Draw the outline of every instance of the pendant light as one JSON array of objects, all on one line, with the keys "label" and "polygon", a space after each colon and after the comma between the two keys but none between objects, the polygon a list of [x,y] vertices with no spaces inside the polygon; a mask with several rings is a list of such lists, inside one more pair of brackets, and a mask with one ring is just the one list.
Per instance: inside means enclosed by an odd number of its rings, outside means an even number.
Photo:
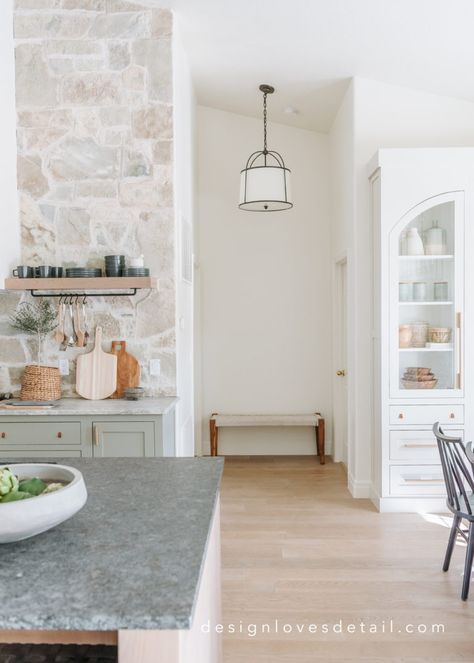
[{"label": "pendant light", "polygon": [[241,179],[239,208],[244,210],[265,212],[285,210],[292,208],[290,185],[290,170],[286,168],[282,157],[278,152],[267,149],[267,95],[274,93],[274,87],[263,84],[258,87],[263,94],[263,111],[264,133],[263,150],[252,153],[248,159],[245,167],[241,172]]}]

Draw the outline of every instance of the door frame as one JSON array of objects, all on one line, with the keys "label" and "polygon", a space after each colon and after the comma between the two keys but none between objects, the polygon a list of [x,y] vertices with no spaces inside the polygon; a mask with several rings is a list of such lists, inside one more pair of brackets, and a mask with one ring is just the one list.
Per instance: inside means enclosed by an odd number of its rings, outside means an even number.
[{"label": "door frame", "polygon": [[[337,331],[342,325],[344,318],[346,327],[345,342],[345,364],[344,370],[348,370],[348,361],[349,351],[348,344],[348,276],[349,260],[347,251],[343,251],[334,258],[333,263],[333,282],[334,288],[333,311],[333,331],[334,329],[332,385],[334,420],[333,421],[333,458],[334,462],[343,462],[343,450],[341,441],[336,434],[337,429],[336,420],[336,402],[338,395],[339,386],[336,371],[340,369],[342,342],[342,337]],[[349,385],[347,382],[346,387],[347,392],[346,413],[346,428],[347,460],[346,469],[348,471],[350,454],[349,433]],[[343,300],[343,269],[345,269],[345,303]],[[348,380],[347,373],[345,379]]]}]

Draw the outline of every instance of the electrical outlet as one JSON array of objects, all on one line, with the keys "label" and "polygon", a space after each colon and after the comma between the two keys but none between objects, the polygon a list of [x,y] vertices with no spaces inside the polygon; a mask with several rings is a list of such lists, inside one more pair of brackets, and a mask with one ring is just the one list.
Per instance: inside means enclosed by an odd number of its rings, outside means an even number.
[{"label": "electrical outlet", "polygon": [[161,364],[159,359],[151,359],[150,362],[149,368],[150,376],[159,376],[161,373]]},{"label": "electrical outlet", "polygon": [[60,375],[64,376],[69,375],[69,360],[67,359],[59,359],[59,369]]}]

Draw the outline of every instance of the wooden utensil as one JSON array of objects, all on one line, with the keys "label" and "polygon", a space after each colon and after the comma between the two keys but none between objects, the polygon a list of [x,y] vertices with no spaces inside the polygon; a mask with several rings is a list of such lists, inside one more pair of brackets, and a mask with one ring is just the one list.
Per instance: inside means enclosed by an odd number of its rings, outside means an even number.
[{"label": "wooden utensil", "polygon": [[103,351],[101,346],[102,336],[102,329],[99,325],[96,329],[95,340],[95,346],[91,352],[81,355],[77,358],[76,379],[76,390],[79,395],[90,400],[95,400],[107,398],[115,391],[117,384],[117,356]]},{"label": "wooden utensil", "polygon": [[124,395],[124,389],[130,387],[135,387],[139,386],[140,380],[140,365],[136,358],[126,351],[126,341],[112,341],[112,353],[117,356],[117,382],[116,391],[112,394],[112,398],[122,398]]},{"label": "wooden utensil", "polygon": [[85,347],[85,335],[81,325],[81,318],[79,306],[78,302],[75,302],[74,309],[74,325],[77,339],[75,344],[79,347]]},{"label": "wooden utensil", "polygon": [[61,299],[58,308],[58,326],[55,332],[55,340],[61,345],[64,340],[64,305]]}]

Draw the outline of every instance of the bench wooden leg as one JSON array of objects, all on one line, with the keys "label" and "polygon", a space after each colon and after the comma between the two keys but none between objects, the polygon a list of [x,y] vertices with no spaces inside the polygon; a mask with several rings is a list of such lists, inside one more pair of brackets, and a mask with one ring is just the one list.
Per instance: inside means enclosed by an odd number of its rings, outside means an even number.
[{"label": "bench wooden leg", "polygon": [[210,448],[211,456],[218,456],[218,428],[215,419],[210,419]]},{"label": "bench wooden leg", "polygon": [[319,418],[318,425],[316,429],[317,451],[320,458],[320,464],[325,464],[325,422],[323,418]]}]

